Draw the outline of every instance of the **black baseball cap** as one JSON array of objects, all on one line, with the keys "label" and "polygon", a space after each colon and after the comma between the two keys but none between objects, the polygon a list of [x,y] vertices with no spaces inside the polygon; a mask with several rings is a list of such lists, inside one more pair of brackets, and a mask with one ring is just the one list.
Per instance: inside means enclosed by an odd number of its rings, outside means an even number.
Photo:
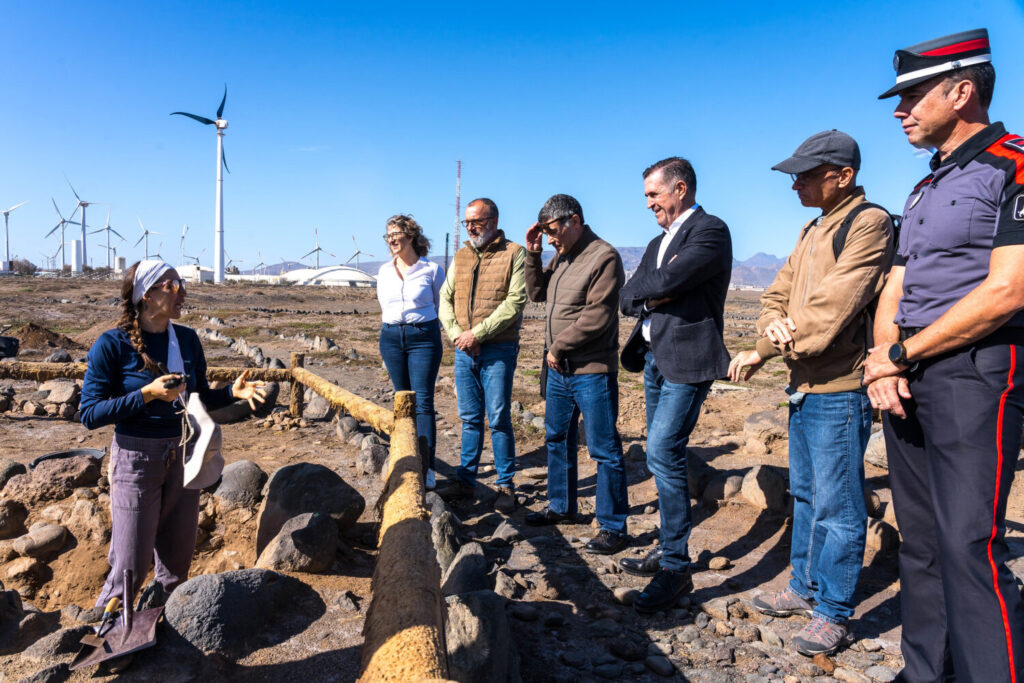
[{"label": "black baseball cap", "polygon": [[803,142],[790,157],[771,168],[784,173],[796,174],[806,172],[824,164],[833,164],[840,167],[849,167],[859,171],[861,160],[859,146],[852,137],[835,129],[814,134]]},{"label": "black baseball cap", "polygon": [[880,96],[879,99],[889,98],[910,87],[944,73],[978,64],[991,62],[991,54],[989,38],[987,30],[983,28],[957,33],[927,41],[896,51],[893,64],[897,74],[896,84]]}]

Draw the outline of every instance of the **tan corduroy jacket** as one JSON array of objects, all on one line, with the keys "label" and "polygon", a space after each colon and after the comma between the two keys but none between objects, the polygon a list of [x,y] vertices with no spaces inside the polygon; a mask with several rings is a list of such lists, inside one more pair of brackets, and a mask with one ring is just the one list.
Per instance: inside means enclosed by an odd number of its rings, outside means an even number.
[{"label": "tan corduroy jacket", "polygon": [[867,209],[855,217],[838,260],[834,257],[833,237],[847,215],[854,207],[866,201],[863,189],[858,187],[853,194],[828,214],[805,225],[794,249],[761,300],[763,308],[756,329],[761,335],[772,320],[790,317],[794,323],[793,342],[779,348],[762,336],[755,347],[763,359],[782,354],[790,372],[790,387],[808,393],[832,393],[859,389],[868,345],[869,316],[865,310],[881,290],[893,256],[892,221],[883,210]]}]

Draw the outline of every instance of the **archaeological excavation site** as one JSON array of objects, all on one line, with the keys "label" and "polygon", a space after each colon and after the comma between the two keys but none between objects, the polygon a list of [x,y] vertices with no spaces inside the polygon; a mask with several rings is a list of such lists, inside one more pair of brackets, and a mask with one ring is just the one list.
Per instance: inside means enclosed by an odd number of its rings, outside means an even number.
[{"label": "archaeological excavation site", "polygon": [[[645,460],[643,377],[620,369],[619,426],[627,456],[629,545],[615,556],[588,555],[583,548],[594,535],[595,465],[586,454],[586,425],[580,425],[580,515],[572,525],[528,526],[523,518],[546,505],[547,465],[540,381],[543,309],[528,304],[512,395],[517,464],[514,510],[498,512],[493,454],[487,438],[475,497],[446,502],[426,487],[425,443],[416,430],[414,393],[393,391],[378,350],[380,310],[372,290],[240,284],[191,287],[182,323],[196,331],[205,350],[210,384],[229,383],[243,371],[267,384],[267,401],[254,409],[241,400],[211,413],[223,430],[224,473],[200,494],[199,526],[188,579],[167,596],[154,600],[153,575],[132,577],[142,597],[110,623],[97,601],[108,573],[111,521],[109,468],[112,426],[87,431],[79,417],[87,350],[119,317],[117,284],[109,281],[0,279],[0,335],[17,340],[15,352],[0,363],[0,680],[8,681],[600,681],[890,681],[901,667],[896,549],[901,540],[891,508],[884,445],[873,436],[867,455],[868,540],[850,643],[833,656],[803,657],[789,643],[808,619],[767,617],[750,607],[753,596],[787,585],[791,515],[787,468],[785,368],[776,358],[745,386],[715,383],[689,445],[689,483],[694,512],[692,539],[693,589],[668,610],[640,615],[631,604],[647,580],[620,571],[619,559],[644,556],[658,543],[658,496]],[[453,378],[452,347],[446,344],[436,388],[438,486],[455,478],[461,435]],[[755,292],[729,292],[725,338],[732,352],[749,343],[758,304]],[[1006,517],[1024,518],[1018,481]],[[1012,548],[1024,545],[1019,523],[1008,534]],[[134,644],[143,645],[122,657],[101,654]]]}]

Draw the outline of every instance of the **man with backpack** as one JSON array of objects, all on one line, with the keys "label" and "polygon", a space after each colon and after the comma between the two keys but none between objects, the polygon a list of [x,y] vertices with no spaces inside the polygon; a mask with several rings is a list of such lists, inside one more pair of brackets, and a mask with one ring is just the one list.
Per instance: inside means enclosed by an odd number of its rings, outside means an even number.
[{"label": "man with backpack", "polygon": [[861,159],[857,142],[847,134],[834,130],[816,133],[800,145],[791,157],[772,168],[792,176],[793,188],[804,206],[821,208],[821,215],[803,226],[795,248],[761,299],[763,308],[756,327],[761,336],[753,350],[742,352],[731,361],[728,374],[733,381],[749,379],[771,356],[782,355],[790,371],[789,438],[789,474],[794,513],[791,553],[792,577],[786,589],[757,596],[752,603],[759,611],[773,616],[808,615],[812,620],[792,639],[796,650],[805,655],[835,652],[848,638],[848,622],[854,612],[853,595],[862,565],[866,530],[863,457],[870,433],[871,405],[861,384],[864,361],[870,348],[871,313],[894,255],[893,223],[887,211],[866,201],[864,190],[855,183]]}]

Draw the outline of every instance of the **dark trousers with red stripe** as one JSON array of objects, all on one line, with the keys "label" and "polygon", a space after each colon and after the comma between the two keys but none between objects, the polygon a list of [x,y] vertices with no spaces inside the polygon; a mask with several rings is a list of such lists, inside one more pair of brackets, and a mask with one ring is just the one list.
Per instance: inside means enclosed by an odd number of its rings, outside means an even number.
[{"label": "dark trousers with red stripe", "polygon": [[1020,448],[1024,418],[1024,346],[995,342],[996,337],[924,362],[908,374],[913,399],[904,402],[908,419],[885,416],[885,435],[895,513],[902,539],[899,555],[903,669],[899,680],[918,682],[949,680],[993,683],[1003,681],[1024,682],[1024,602],[1005,561],[1010,558],[1004,538],[1005,509]]}]

